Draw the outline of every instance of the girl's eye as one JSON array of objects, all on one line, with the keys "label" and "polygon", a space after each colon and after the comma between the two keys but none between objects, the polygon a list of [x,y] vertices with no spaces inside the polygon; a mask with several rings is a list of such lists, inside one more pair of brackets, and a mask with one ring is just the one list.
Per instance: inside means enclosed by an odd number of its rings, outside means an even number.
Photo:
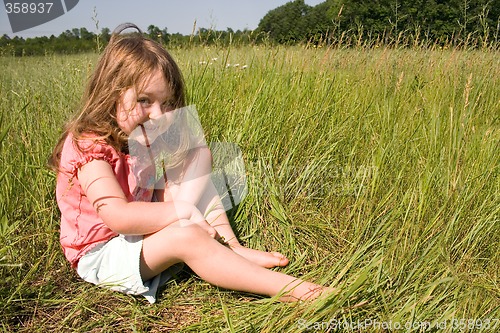
[{"label": "girl's eye", "polygon": [[149,100],[146,98],[139,98],[137,102],[144,106],[146,106],[150,104]]}]

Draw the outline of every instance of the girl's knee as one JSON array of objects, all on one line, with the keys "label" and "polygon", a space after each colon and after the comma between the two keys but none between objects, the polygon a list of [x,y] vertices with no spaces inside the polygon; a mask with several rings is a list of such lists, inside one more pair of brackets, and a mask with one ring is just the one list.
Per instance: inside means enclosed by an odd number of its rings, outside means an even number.
[{"label": "girl's knee", "polygon": [[195,224],[182,225],[177,223],[166,227],[159,231],[158,231],[166,242],[168,240],[181,244],[192,244],[204,238],[211,238],[209,234],[201,227]]},{"label": "girl's knee", "polygon": [[145,237],[143,244],[143,251],[146,256],[156,256],[160,253],[184,262],[185,257],[193,255],[193,250],[200,250],[205,240],[210,239],[210,236],[200,226],[193,224],[182,226],[177,223],[175,223]]},{"label": "girl's knee", "polygon": [[163,242],[170,242],[171,248],[174,249],[172,254],[179,260],[187,263],[188,261],[206,256],[210,251],[211,246],[213,246],[213,239],[201,226],[194,224],[183,226],[176,226],[168,227],[162,230],[167,235]]}]

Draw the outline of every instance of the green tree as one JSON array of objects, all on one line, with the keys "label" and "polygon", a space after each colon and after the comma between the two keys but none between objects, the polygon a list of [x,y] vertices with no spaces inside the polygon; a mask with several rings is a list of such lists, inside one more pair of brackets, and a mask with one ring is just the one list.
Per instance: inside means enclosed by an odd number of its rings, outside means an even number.
[{"label": "green tree", "polygon": [[291,43],[303,40],[306,36],[310,25],[307,22],[306,17],[312,7],[304,3],[304,0],[295,0],[268,12],[260,21],[257,30],[259,32],[266,32],[272,40],[282,43]]},{"label": "green tree", "polygon": [[94,33],[90,32],[84,27],[80,28],[80,38],[87,41],[94,40],[95,40],[95,36]]},{"label": "green tree", "polygon": [[100,37],[101,41],[106,44],[107,43],[108,43],[111,37],[111,32],[109,28],[102,28],[101,30]]},{"label": "green tree", "polygon": [[148,33],[147,32],[148,37],[154,40],[158,40],[158,38],[161,38],[161,29],[154,25],[149,25],[147,29]]},{"label": "green tree", "polygon": [[168,29],[165,27],[161,32],[161,39],[164,44],[169,44],[170,40],[170,34],[168,33]]},{"label": "green tree", "polygon": [[366,32],[374,34],[390,33],[394,36],[400,33],[405,33],[418,30],[422,31],[431,39],[436,40],[458,35],[464,36],[477,33],[487,33],[491,39],[498,33],[497,28],[500,21],[500,0],[371,0],[328,0],[327,16],[343,31],[356,31],[362,28]]},{"label": "green tree", "polygon": [[71,31],[71,35],[72,37],[77,39],[80,38],[80,29],[77,28],[73,28]]}]

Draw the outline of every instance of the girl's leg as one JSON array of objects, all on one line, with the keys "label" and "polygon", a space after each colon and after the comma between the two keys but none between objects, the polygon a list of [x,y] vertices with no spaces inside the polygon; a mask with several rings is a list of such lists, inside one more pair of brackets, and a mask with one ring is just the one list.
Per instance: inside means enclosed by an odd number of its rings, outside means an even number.
[{"label": "girl's leg", "polygon": [[301,280],[285,274],[269,270],[239,255],[210,237],[202,228],[194,224],[186,227],[181,227],[177,224],[172,224],[156,233],[144,237],[141,261],[141,273],[144,280],[151,278],[176,263],[184,262],[205,281],[223,288],[271,296],[284,292],[280,300],[287,301],[301,300],[318,297],[325,290],[322,286]]},{"label": "girl's leg", "polygon": [[171,182],[168,188],[160,196],[165,202],[173,199],[186,201],[194,204],[206,218],[207,222],[216,229],[217,233],[226,241],[228,246],[235,252],[249,260],[265,268],[280,267],[288,265],[289,261],[284,255],[278,252],[268,252],[248,248],[240,245],[232,229],[219,196],[208,174],[209,169],[196,167],[203,164],[206,159],[211,159],[209,150],[199,149],[192,152],[192,157],[188,166],[189,176],[187,179],[182,179],[183,171],[179,168],[169,170],[167,178],[180,180],[180,182]]},{"label": "girl's leg", "polygon": [[253,262],[265,268],[280,267],[286,266],[290,261],[282,254],[278,252],[267,252],[248,248],[240,245],[233,231],[224,208],[222,204],[219,196],[212,182],[209,182],[197,206],[211,226],[215,228],[219,235],[223,237],[231,249],[240,255]]}]

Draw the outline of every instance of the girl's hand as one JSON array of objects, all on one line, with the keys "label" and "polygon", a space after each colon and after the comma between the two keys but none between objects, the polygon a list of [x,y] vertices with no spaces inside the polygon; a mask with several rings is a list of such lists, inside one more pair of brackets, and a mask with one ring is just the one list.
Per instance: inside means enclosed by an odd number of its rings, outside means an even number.
[{"label": "girl's hand", "polygon": [[205,220],[204,219],[202,220],[180,220],[179,223],[179,227],[183,227],[195,224],[202,228],[204,230],[209,234],[209,236],[219,241],[220,241],[220,237],[216,230]]},{"label": "girl's hand", "polygon": [[208,223],[203,215],[196,206],[190,203],[183,201],[173,201],[174,206],[179,220],[179,224],[181,227],[190,225],[195,224],[199,226],[209,234],[213,238],[219,240],[220,237],[216,230]]}]

